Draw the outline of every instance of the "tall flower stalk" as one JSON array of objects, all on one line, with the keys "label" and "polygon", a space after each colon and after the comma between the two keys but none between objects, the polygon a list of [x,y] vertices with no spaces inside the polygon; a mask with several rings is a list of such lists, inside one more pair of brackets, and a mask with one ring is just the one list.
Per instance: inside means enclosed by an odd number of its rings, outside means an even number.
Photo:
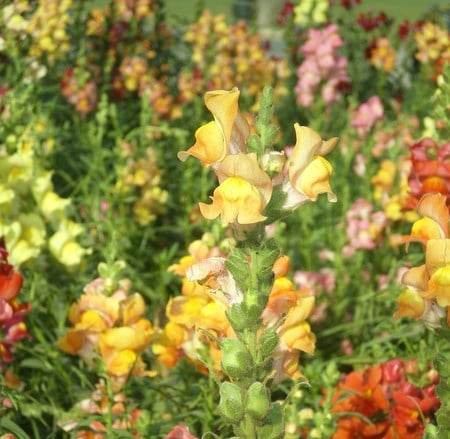
[{"label": "tall flower stalk", "polygon": [[221,367],[227,379],[220,384],[219,410],[224,419],[232,426],[235,436],[244,439],[256,438],[273,439],[285,436],[282,404],[271,400],[271,387],[285,376],[279,370],[289,370],[288,376],[298,376],[298,349],[307,350],[296,346],[295,341],[308,334],[312,351],[315,339],[305,319],[311,310],[313,299],[305,301],[287,311],[271,294],[275,280],[274,266],[282,253],[274,239],[266,237],[265,227],[285,216],[307,201],[315,201],[320,193],[327,193],[330,201],[336,200],[329,183],[333,167],[322,157],[336,145],[336,138],[325,141],[312,129],[294,124],[297,140],[289,161],[283,154],[273,150],[277,129],[273,122],[273,90],[266,86],[260,102],[260,112],[252,126],[238,110],[239,89],[235,88],[230,91],[221,90],[205,93],[205,103],[215,119],[199,128],[195,133],[196,143],[190,148],[177,154],[184,162],[190,155],[200,160],[203,166],[212,168],[220,184],[211,195],[212,204],[200,203],[199,208],[204,217],[211,220],[220,218],[222,225],[230,227],[237,243],[226,258],[212,257],[191,266],[186,273],[189,280],[212,286],[212,293],[226,299],[228,308],[226,315],[235,335],[217,341],[221,349]]}]

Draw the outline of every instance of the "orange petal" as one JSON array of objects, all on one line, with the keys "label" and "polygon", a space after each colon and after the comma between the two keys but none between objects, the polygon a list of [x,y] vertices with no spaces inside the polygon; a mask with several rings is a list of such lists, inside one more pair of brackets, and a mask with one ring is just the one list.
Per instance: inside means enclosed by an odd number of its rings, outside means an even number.
[{"label": "orange petal", "polygon": [[402,277],[401,282],[406,285],[420,291],[425,291],[427,288],[429,277],[425,263],[423,265],[409,269]]},{"label": "orange petal", "polygon": [[445,238],[448,236],[448,228],[449,212],[446,203],[447,198],[445,196],[438,193],[428,193],[423,196],[418,202],[417,209],[423,217],[428,217],[436,222],[439,227],[441,235],[438,237]]}]

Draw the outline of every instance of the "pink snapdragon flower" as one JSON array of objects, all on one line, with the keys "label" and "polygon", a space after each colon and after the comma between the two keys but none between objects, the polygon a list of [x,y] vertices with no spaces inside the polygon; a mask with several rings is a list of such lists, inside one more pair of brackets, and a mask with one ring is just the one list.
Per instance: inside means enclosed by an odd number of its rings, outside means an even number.
[{"label": "pink snapdragon flower", "polygon": [[322,84],[323,86],[321,91],[324,102],[328,104],[336,102],[340,98],[342,90],[348,88],[349,84],[349,78],[347,72],[347,60],[345,57],[336,55],[336,50],[343,45],[343,41],[338,33],[338,28],[334,23],[322,30],[314,29],[310,29],[308,33],[308,40],[299,49],[305,57],[304,61],[297,70],[298,81],[295,90],[297,97],[297,102],[301,105],[308,108],[312,105],[316,93]]},{"label": "pink snapdragon flower", "polygon": [[377,247],[381,238],[381,234],[386,224],[387,220],[386,215],[382,211],[374,212],[371,204],[368,200],[360,198],[355,202],[347,213],[347,226],[346,230],[347,238],[347,244],[343,249],[343,253],[345,257],[351,257],[357,249],[373,249]]},{"label": "pink snapdragon flower", "polygon": [[381,100],[378,96],[372,96],[369,100],[361,104],[358,108],[352,119],[351,124],[352,127],[355,128],[358,135],[363,137],[367,135],[375,124],[380,121],[384,119],[384,109]]}]

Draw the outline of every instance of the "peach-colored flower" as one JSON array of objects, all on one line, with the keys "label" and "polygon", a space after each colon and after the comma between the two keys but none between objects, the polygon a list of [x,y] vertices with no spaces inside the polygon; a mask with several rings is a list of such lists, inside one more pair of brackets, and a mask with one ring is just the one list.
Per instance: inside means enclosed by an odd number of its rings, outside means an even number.
[{"label": "peach-colored flower", "polygon": [[242,291],[238,288],[234,279],[230,272],[226,269],[225,264],[226,259],[222,257],[210,257],[212,258],[205,259],[190,267],[189,268],[186,273],[187,277],[190,281],[197,281],[202,284],[208,286],[216,299],[226,305],[230,305],[241,302],[243,298]]},{"label": "peach-colored flower", "polygon": [[321,156],[331,151],[334,147],[338,139],[333,138],[324,142],[315,131],[308,127],[302,126],[295,124],[294,126],[296,134],[296,143],[288,162],[288,176],[283,185],[283,190],[287,193],[287,197],[284,208],[289,210],[297,207],[308,200],[315,201],[320,193],[327,193],[329,201],[333,202],[336,201],[336,195],[332,192],[329,180],[332,173],[332,167],[328,161]]},{"label": "peach-colored flower", "polygon": [[370,53],[370,63],[377,68],[386,72],[390,72],[394,69],[396,60],[396,53],[394,48],[392,47],[388,38],[383,37],[378,39],[375,44]]},{"label": "peach-colored flower", "polygon": [[425,264],[410,269],[403,275],[402,282],[408,289],[402,293],[398,299],[399,309],[395,314],[396,317],[407,316],[423,320],[428,326],[435,327],[440,326],[440,320],[447,310],[447,323],[449,323],[450,287],[450,240],[448,236],[448,225],[449,213],[446,204],[446,197],[440,194],[428,193],[419,200],[418,209],[423,218],[414,223],[410,237],[410,241],[417,241],[425,244]]},{"label": "peach-colored flower", "polygon": [[246,154],[240,153],[227,156],[218,166],[216,170],[220,185],[216,188],[212,197],[213,203],[209,205],[203,203],[199,203],[200,210],[203,216],[208,219],[213,219],[220,216],[223,224],[237,223],[242,225],[249,224],[253,224],[263,221],[267,218],[261,214],[263,210],[270,200],[272,192],[272,183],[270,178],[260,167],[257,160],[256,154],[252,153]]}]

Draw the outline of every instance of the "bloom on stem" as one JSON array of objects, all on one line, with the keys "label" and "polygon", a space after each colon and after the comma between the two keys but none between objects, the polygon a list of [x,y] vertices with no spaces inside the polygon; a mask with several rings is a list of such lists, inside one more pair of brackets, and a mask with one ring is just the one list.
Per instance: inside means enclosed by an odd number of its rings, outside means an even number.
[{"label": "bloom on stem", "polygon": [[3,364],[12,362],[14,360],[12,353],[17,342],[24,338],[31,338],[23,318],[30,309],[30,304],[20,304],[17,298],[23,283],[23,277],[19,272],[15,271],[12,265],[8,263],[8,252],[6,251],[3,238],[0,238],[0,372],[2,372]]},{"label": "bloom on stem", "polygon": [[329,202],[336,202],[336,195],[332,192],[329,180],[332,173],[332,167],[330,163],[320,155],[329,153],[334,147],[338,139],[335,137],[324,142],[315,131],[308,127],[302,126],[295,124],[294,127],[296,134],[296,143],[289,160],[288,165],[288,176],[283,185],[283,190],[287,193],[287,197],[284,207],[286,209],[294,209],[308,200],[315,201],[320,193],[327,193]]},{"label": "bloom on stem", "polygon": [[425,244],[425,263],[418,267],[414,267],[407,271],[401,280],[407,287],[407,291],[404,291],[398,299],[399,309],[394,315],[395,317],[408,316],[423,320],[428,326],[435,327],[440,326],[440,320],[446,308],[447,314],[447,325],[450,321],[449,307],[450,303],[450,241],[448,233],[448,225],[449,213],[446,203],[446,196],[430,193],[423,196],[417,206],[419,212],[423,217],[413,224],[409,241],[417,241]]},{"label": "bloom on stem", "polygon": [[139,376],[153,376],[154,372],[146,370],[140,354],[149,344],[152,339],[154,331],[150,321],[142,317],[146,307],[144,299],[139,293],[129,294],[131,283],[128,279],[113,280],[113,291],[108,291],[108,283],[111,279],[100,277],[85,286],[84,293],[77,302],[72,305],[69,312],[69,319],[74,328],[69,328],[64,336],[57,341],[57,346],[63,351],[72,355],[80,355],[90,366],[97,355],[101,357],[110,376],[118,382],[126,378],[131,374]]},{"label": "bloom on stem", "polygon": [[261,214],[263,210],[270,200],[272,192],[272,183],[270,178],[259,166],[257,159],[256,154],[252,153],[248,154],[239,153],[234,155],[229,155],[218,165],[217,172],[220,185],[216,189],[212,197],[213,203],[209,205],[203,203],[199,203],[201,214],[208,219],[214,219],[220,215],[222,224],[225,225],[235,222],[239,224],[252,224],[263,221],[267,218]]},{"label": "bloom on stem", "polygon": [[244,117],[238,112],[238,99],[241,92],[235,87],[230,91],[220,90],[207,92],[204,99],[206,107],[210,110],[214,117],[214,120],[200,127],[195,133],[196,143],[186,151],[182,151],[178,153],[179,160],[185,161],[190,154],[200,160],[203,166],[207,166],[215,164],[222,161],[229,154],[235,154],[246,150],[245,144],[245,140],[249,134],[249,127]]}]

